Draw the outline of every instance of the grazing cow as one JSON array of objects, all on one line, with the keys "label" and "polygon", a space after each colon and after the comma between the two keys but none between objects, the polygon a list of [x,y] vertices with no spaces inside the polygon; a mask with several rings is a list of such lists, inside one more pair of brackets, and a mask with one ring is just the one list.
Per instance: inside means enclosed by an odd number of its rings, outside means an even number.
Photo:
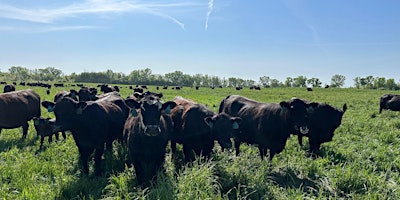
[{"label": "grazing cow", "polygon": [[11,92],[16,90],[14,85],[12,84],[6,84],[4,87],[4,92],[3,90],[4,93]]},{"label": "grazing cow", "polygon": [[400,95],[394,94],[385,94],[381,96],[380,101],[380,106],[379,113],[381,113],[383,109],[384,110],[400,111]]},{"label": "grazing cow", "polygon": [[64,87],[64,84],[62,83],[54,83],[54,86],[57,87]]},{"label": "grazing cow", "polygon": [[46,94],[49,95],[50,93],[50,89],[46,89]]},{"label": "grazing cow", "polygon": [[242,142],[245,142],[251,144],[257,144],[258,146],[261,159],[267,154],[267,149],[270,150],[269,160],[272,160],[275,154],[280,153],[285,147],[287,139],[293,129],[298,130],[305,135],[308,130],[306,123],[306,119],[308,112],[311,112],[316,105],[315,103],[308,104],[299,99],[293,99],[289,101],[283,101],[279,103],[264,103],[255,101],[239,95],[231,95],[222,100],[219,108],[219,112],[224,112],[232,116],[239,117],[243,120],[240,127],[240,132],[234,136],[236,155],[239,155],[239,147]]},{"label": "grazing cow", "polygon": [[[327,142],[332,141],[336,128],[340,126],[343,115],[347,109],[347,105],[345,104],[343,105],[342,110],[337,109],[327,104],[322,103],[318,103],[318,106],[314,107],[313,111],[308,117],[308,126],[309,130],[307,134],[303,134],[298,131],[295,131],[296,135],[298,135],[298,141],[301,147],[302,145],[302,137],[305,136],[309,138],[309,143],[311,153],[316,153],[320,148],[321,144]],[[308,100],[304,102],[309,103]]]},{"label": "grazing cow", "polygon": [[137,87],[133,89],[134,93],[137,93],[135,92],[139,93],[143,93],[144,89],[143,91],[143,88],[139,87]]},{"label": "grazing cow", "polygon": [[20,82],[19,85],[24,86],[26,86],[26,83],[24,82]]},{"label": "grazing cow", "polygon": [[163,89],[167,90],[165,89],[168,89],[168,87],[169,86],[165,85],[164,84]]},{"label": "grazing cow", "polygon": [[[51,143],[52,141],[52,136],[55,135],[57,141],[59,140],[59,136],[58,132],[54,132],[55,119],[48,118],[44,118],[40,117],[39,118],[35,117],[33,118],[34,126],[38,136],[41,136],[40,147],[41,150],[43,145],[44,139],[46,137],[48,137],[48,142]],[[66,138],[66,136],[65,131],[62,131],[62,135],[65,140]]]},{"label": "grazing cow", "polygon": [[104,145],[105,143],[108,149],[112,147],[112,142],[116,139],[122,139],[122,133],[125,121],[128,114],[128,109],[123,110],[119,104],[120,103],[124,104],[124,100],[120,96],[112,95],[95,101],[79,102],[69,97],[65,97],[58,100],[57,102],[43,101],[41,105],[50,111],[54,111],[56,118],[53,132],[70,130],[80,153],[80,158],[83,168],[83,173],[88,174],[89,172],[88,164],[90,155],[95,151],[94,159],[95,165],[95,175],[100,175],[102,171],[101,168],[101,158],[104,151]]},{"label": "grazing cow", "polygon": [[40,96],[35,92],[31,88],[26,90],[22,90],[5,93],[0,95],[0,133],[2,128],[9,129],[17,128],[22,126],[23,130],[23,134],[22,138],[24,139],[26,138],[29,126],[28,122],[34,117],[40,117],[41,114],[40,109]]},{"label": "grazing cow", "polygon": [[156,175],[157,171],[161,169],[165,159],[165,152],[168,141],[173,129],[172,119],[168,116],[168,112],[177,105],[172,101],[162,103],[159,97],[150,94],[150,95],[145,96],[139,101],[132,99],[126,99],[125,101],[128,106],[131,107],[131,114],[125,122],[124,133],[124,140],[128,147],[128,165],[133,164],[136,172],[137,180],[139,185],[147,185]]},{"label": "grazing cow", "polygon": [[240,86],[238,86],[234,88],[239,91],[239,90],[244,89]]},{"label": "grazing cow", "polygon": [[310,87],[307,87],[307,91],[312,91],[314,90]]},{"label": "grazing cow", "polygon": [[175,97],[174,102],[178,105],[172,110],[171,114],[174,124],[174,134],[171,139],[171,149],[174,154],[176,150],[176,143],[179,143],[183,145],[183,150],[186,162],[194,160],[192,153],[192,149],[197,156],[202,155],[209,158],[214,147],[214,142],[216,139],[222,148],[230,148],[232,144],[230,139],[235,129],[238,129],[241,119],[237,117],[231,117],[225,113],[216,114],[210,109],[203,105],[190,100],[185,99],[181,97]]},{"label": "grazing cow", "polygon": [[8,83],[4,81],[1,81],[0,84],[4,84],[4,85]]},{"label": "grazing cow", "polygon": [[198,90],[199,90],[200,87],[199,86],[195,86],[195,89]]}]

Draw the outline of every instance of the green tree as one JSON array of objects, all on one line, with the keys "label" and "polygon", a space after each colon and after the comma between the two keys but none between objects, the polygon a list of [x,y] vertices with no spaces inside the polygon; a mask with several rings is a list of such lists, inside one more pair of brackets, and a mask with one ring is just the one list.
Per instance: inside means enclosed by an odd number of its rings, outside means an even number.
[{"label": "green tree", "polygon": [[338,88],[343,87],[346,79],[347,78],[343,75],[335,74],[337,75],[333,75],[331,79],[331,87],[336,87]]}]

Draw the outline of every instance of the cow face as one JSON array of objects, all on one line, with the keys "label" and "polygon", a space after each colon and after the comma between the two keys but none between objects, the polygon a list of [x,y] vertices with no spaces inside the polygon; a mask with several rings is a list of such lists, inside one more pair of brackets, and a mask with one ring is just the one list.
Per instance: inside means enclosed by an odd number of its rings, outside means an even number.
[{"label": "cow face", "polygon": [[175,107],[177,103],[170,101],[163,104],[158,97],[153,95],[149,95],[151,96],[146,96],[139,102],[133,99],[127,99],[125,102],[128,106],[132,108],[132,116],[139,117],[139,121],[141,128],[147,136],[155,136],[159,135],[162,131],[160,127],[161,123],[161,116],[163,112],[169,114],[171,109]]},{"label": "cow face", "polygon": [[35,117],[31,120],[33,120],[35,129],[38,135],[50,135],[52,132],[53,127],[54,123],[55,122],[50,119],[52,118],[42,118]]},{"label": "cow face", "polygon": [[48,109],[49,112],[54,112],[56,119],[57,119],[55,123],[54,130],[55,132],[69,130],[73,125],[73,121],[76,115],[81,115],[83,110],[86,106],[86,102],[78,102],[71,98],[67,97],[66,97],[59,100],[55,103],[54,102],[44,101],[42,102],[42,106]]},{"label": "cow face", "polygon": [[232,147],[232,143],[230,139],[232,136],[234,132],[239,131],[239,126],[241,123],[241,118],[237,117],[232,117],[225,113],[221,113],[217,114],[212,117],[206,117],[204,120],[211,129],[212,132],[215,140],[217,140],[221,147],[224,148],[230,148]]},{"label": "cow face", "polygon": [[78,93],[79,99],[79,101],[92,101],[96,100],[96,98],[97,90],[91,90],[88,88],[81,88]]},{"label": "cow face", "polygon": [[302,100],[297,98],[294,98],[289,101],[285,102],[285,101],[280,102],[281,110],[281,114],[286,115],[289,125],[297,131],[298,131],[303,134],[307,134],[309,130],[307,125],[307,121],[308,115],[312,113],[314,108],[318,107],[318,103],[307,103]]}]

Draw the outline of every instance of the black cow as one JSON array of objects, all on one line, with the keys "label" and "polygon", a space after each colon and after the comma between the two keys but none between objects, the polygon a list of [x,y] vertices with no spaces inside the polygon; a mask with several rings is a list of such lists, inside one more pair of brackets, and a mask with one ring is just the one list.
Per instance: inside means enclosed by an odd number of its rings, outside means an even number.
[{"label": "black cow", "polygon": [[232,116],[240,117],[242,121],[240,128],[240,132],[234,136],[236,155],[240,154],[239,147],[242,142],[245,142],[251,144],[257,144],[258,146],[261,159],[266,155],[268,148],[270,151],[269,159],[272,160],[275,154],[280,153],[285,147],[287,139],[293,129],[298,130],[304,134],[308,131],[306,120],[307,114],[318,104],[312,103],[308,104],[299,99],[293,99],[289,101],[283,101],[279,103],[264,103],[255,101],[239,95],[231,95],[222,100],[220,105],[219,112],[224,112]]},{"label": "black cow", "polygon": [[57,87],[64,87],[64,84],[62,83],[54,83],[54,86]]},{"label": "black cow", "polygon": [[306,87],[308,88],[305,90],[309,91],[313,91],[314,90],[310,87]]},{"label": "black cow", "polygon": [[79,101],[94,101],[98,99],[98,97],[96,97],[97,91],[97,89],[95,88],[82,87],[78,92]]},{"label": "black cow", "polygon": [[174,154],[176,150],[176,143],[179,143],[183,145],[183,150],[186,162],[194,160],[192,153],[192,149],[197,156],[202,155],[209,158],[214,147],[214,142],[216,139],[222,148],[229,148],[233,145],[230,139],[235,129],[238,129],[241,122],[241,119],[237,117],[232,117],[224,113],[215,114],[212,110],[203,105],[190,100],[185,99],[181,97],[175,97],[174,102],[178,105],[172,110],[171,114],[174,124],[174,134],[171,139],[171,149]]},{"label": "black cow", "polygon": [[88,174],[89,170],[88,165],[90,155],[95,151],[94,162],[95,160],[95,175],[101,175],[101,158],[104,151],[104,144],[106,144],[108,149],[112,147],[112,142],[116,139],[122,139],[122,132],[128,113],[127,107],[125,110],[121,109],[121,104],[125,101],[119,96],[112,95],[96,101],[79,102],[69,97],[65,97],[58,100],[57,102],[43,101],[41,105],[50,111],[54,111],[56,118],[53,132],[70,130],[72,134],[79,151],[84,174]]},{"label": "black cow", "polygon": [[385,94],[381,96],[380,101],[380,106],[379,113],[381,113],[383,109],[384,110],[400,111],[400,95],[394,94]]},{"label": "black cow", "polygon": [[57,92],[55,96],[54,97],[54,102],[56,102],[60,99],[64,97],[70,97],[75,100],[78,101],[77,95],[78,97],[78,92],[76,90],[72,89],[69,92],[65,91],[61,91]]},{"label": "black cow", "polygon": [[[327,142],[332,141],[336,128],[340,126],[343,115],[347,109],[347,105],[345,104],[343,105],[342,110],[337,109],[327,104],[323,103],[317,103],[318,105],[314,108],[312,113],[308,115],[308,126],[309,130],[307,134],[303,134],[298,131],[295,131],[296,135],[298,135],[298,141],[301,147],[302,145],[302,137],[305,136],[309,138],[309,143],[311,153],[316,153],[320,148],[321,144]],[[309,103],[308,100],[304,102]]]},{"label": "black cow", "polygon": [[4,92],[5,93],[15,91],[16,89],[15,90],[15,85],[11,84],[6,84],[4,87],[3,93]]},{"label": "black cow", "polygon": [[126,121],[124,129],[124,139],[128,147],[128,165],[133,164],[136,172],[137,180],[139,185],[147,185],[156,175],[157,171],[161,169],[165,159],[165,152],[168,141],[173,129],[172,119],[168,116],[168,112],[177,105],[172,101],[162,103],[159,97],[150,94],[150,95],[145,96],[139,101],[132,99],[126,99],[126,104],[133,109],[131,109],[131,114]]},{"label": "black cow", "polygon": [[[51,143],[52,141],[52,136],[55,135],[57,142],[59,139],[59,134],[58,132],[54,132],[55,119],[38,117],[35,117],[33,118],[34,126],[38,136],[41,136],[40,147],[41,150],[43,145],[44,139],[46,137],[48,137],[48,142]],[[65,140],[66,138],[66,136],[65,131],[62,131],[62,135]]]},{"label": "black cow", "polygon": [[115,88],[106,84],[104,84],[100,86],[100,91],[104,93],[107,93],[115,91]]}]

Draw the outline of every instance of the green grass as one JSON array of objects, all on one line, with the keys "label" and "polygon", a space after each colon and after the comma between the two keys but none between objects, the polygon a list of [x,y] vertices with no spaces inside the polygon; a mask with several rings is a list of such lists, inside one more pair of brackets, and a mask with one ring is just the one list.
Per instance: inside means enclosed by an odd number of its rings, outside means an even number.
[{"label": "green grass", "polygon": [[[118,144],[114,145],[113,151],[105,154],[103,163],[104,175],[100,177],[87,176],[80,173],[77,148],[71,135],[67,134],[67,139],[49,144],[45,141],[43,150],[39,151],[39,143],[31,121],[27,140],[22,140],[22,129],[3,129],[0,135],[0,198],[7,199],[400,199],[400,112],[386,111],[379,115],[379,97],[385,93],[396,92],[392,91],[355,89],[314,88],[314,92],[308,92],[301,88],[264,88],[260,91],[245,89],[237,91],[233,88],[214,89],[202,88],[197,91],[193,88],[184,87],[181,91],[170,90],[158,90],[164,93],[164,101],[171,100],[178,95],[205,104],[216,112],[220,102],[227,95],[238,94],[264,102],[279,102],[295,96],[313,101],[324,102],[340,108],[347,102],[348,108],[343,118],[342,124],[336,131],[333,141],[322,145],[321,156],[314,158],[307,153],[308,145],[306,139],[304,148],[299,146],[295,137],[288,139],[285,151],[275,156],[271,164],[268,160],[260,160],[257,147],[241,144],[241,155],[237,158],[232,150],[222,152],[217,144],[211,160],[207,161],[200,159],[189,165],[185,165],[181,162],[182,154],[180,147],[176,159],[172,159],[168,147],[165,165],[165,172],[160,173],[157,183],[149,188],[141,188],[137,185],[135,171],[124,164],[126,148]],[[45,95],[45,88],[34,88],[41,96],[43,100],[52,100],[58,88],[51,88],[51,95]],[[124,98],[131,93],[127,86],[120,91]],[[42,116],[54,117],[42,107]],[[155,92],[155,86],[149,89]],[[18,85],[17,89],[25,88]]]}]

